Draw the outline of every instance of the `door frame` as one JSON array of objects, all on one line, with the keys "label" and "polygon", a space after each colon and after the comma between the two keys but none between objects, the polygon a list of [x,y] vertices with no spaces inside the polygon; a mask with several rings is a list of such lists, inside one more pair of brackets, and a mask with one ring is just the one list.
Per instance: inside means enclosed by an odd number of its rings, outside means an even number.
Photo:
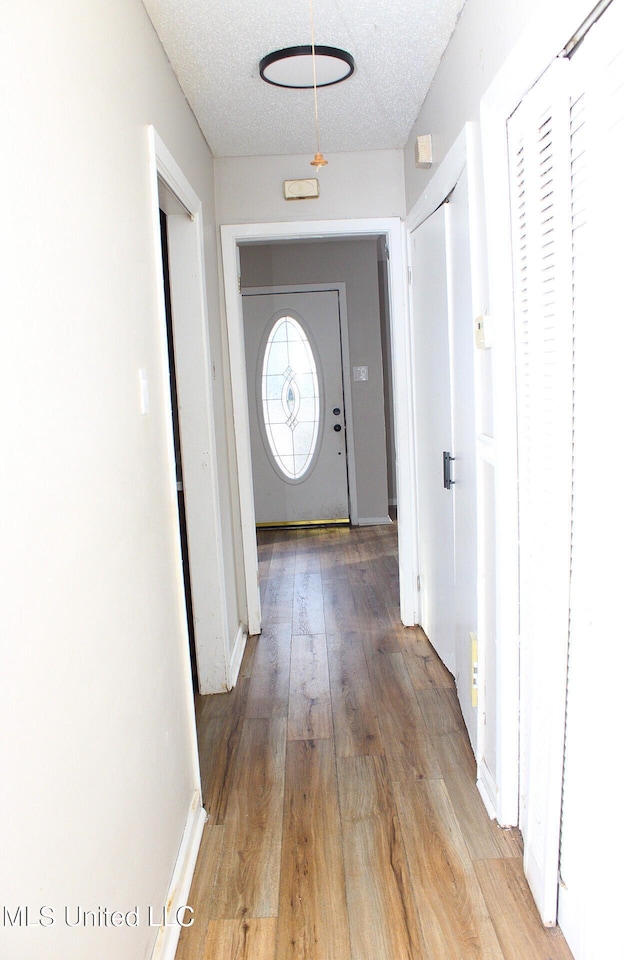
[{"label": "door frame", "polygon": [[260,633],[261,621],[249,428],[246,369],[242,315],[242,300],[239,261],[239,245],[256,241],[266,243],[270,241],[384,236],[388,244],[394,411],[396,434],[398,490],[398,541],[401,620],[406,625],[415,625],[418,608],[417,581],[417,544],[415,526],[415,488],[411,351],[408,304],[406,233],[403,222],[397,218],[231,224],[221,226],[221,253],[236,442],[236,452],[249,632]]},{"label": "door frame", "polygon": [[[216,440],[213,413],[213,366],[211,360],[206,297],[202,203],[153,126],[148,126],[150,202],[154,233],[158,327],[162,331],[165,403],[164,408],[168,458],[174,463],[173,430],[170,396],[163,267],[158,213],[161,193],[167,202],[167,232],[170,255],[169,270],[171,288],[175,361],[184,484],[185,509],[191,568],[191,584],[199,693],[206,694],[226,691],[234,685],[238,651],[243,647],[243,637],[238,635],[232,648],[229,633],[217,467]],[[176,483],[168,494],[175,506],[176,527],[175,548],[176,574],[183,583]],[[186,607],[184,617],[186,681],[191,701],[193,696]],[[197,746],[194,729],[194,748],[197,762]]]},{"label": "door frame", "polygon": [[241,295],[274,295],[294,293],[337,292],[338,296],[339,331],[341,347],[343,397],[347,440],[346,447],[347,477],[347,490],[350,522],[354,525],[358,524],[356,468],[353,445],[348,439],[353,436],[353,416],[351,387],[346,286],[345,282],[330,283],[278,285],[259,287],[241,287]]}]

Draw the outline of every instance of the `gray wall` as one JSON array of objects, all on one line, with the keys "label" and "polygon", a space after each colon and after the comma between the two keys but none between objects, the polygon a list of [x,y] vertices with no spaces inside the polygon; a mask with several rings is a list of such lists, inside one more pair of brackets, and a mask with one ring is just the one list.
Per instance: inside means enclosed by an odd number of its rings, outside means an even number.
[{"label": "gray wall", "polygon": [[309,155],[218,158],[214,160],[216,195],[216,211],[219,224],[230,224],[250,222],[321,220],[372,217],[401,217],[405,214],[403,163],[403,150],[375,150],[366,152],[329,154],[327,167],[319,174],[319,198],[308,201],[286,201],[283,196],[283,183],[285,179],[307,178],[312,175]]},{"label": "gray wall", "polygon": [[266,244],[241,247],[241,271],[243,287],[338,282],[346,282],[350,358],[351,366],[366,364],[369,368],[369,381],[351,383],[354,423],[354,447],[359,520],[365,522],[388,517],[386,437],[379,297],[377,238],[368,239],[319,242]]},{"label": "gray wall", "polygon": [[389,300],[389,288],[388,263],[385,237],[378,237],[378,274],[382,356],[383,362],[384,396],[387,452],[387,478],[389,503],[397,506],[396,459],[393,396],[392,351]]}]

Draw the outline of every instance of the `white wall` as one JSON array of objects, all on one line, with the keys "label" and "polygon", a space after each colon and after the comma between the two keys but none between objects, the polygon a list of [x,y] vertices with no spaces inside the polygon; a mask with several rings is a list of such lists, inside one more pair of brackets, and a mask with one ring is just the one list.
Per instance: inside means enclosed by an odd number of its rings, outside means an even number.
[{"label": "white wall", "polygon": [[[541,4],[539,0],[467,0],[451,40],[445,52],[429,92],[408,138],[404,153],[407,211],[414,205],[467,121],[478,119],[480,99],[500,68],[535,10]],[[417,169],[415,165],[415,137],[431,133],[434,161],[430,169]]]},{"label": "white wall", "polygon": [[316,176],[310,164],[311,156],[277,156],[220,158],[215,160],[217,220],[221,224],[377,217],[402,217],[405,211],[402,150],[328,154],[328,165],[318,175],[320,196],[316,199],[301,201],[286,201],[283,196],[283,180],[288,179],[302,179]]},{"label": "white wall", "polygon": [[349,349],[351,365],[368,365],[369,381],[351,383],[358,515],[361,522],[388,518],[386,442],[378,279],[377,238],[311,243],[252,245],[241,247],[241,269],[243,286],[251,286],[346,282]]},{"label": "white wall", "polygon": [[[56,909],[55,925],[0,930],[6,942],[0,953],[15,960],[54,958],[133,960],[150,956],[156,930],[146,923],[146,910],[163,905],[198,780],[168,416],[163,319],[157,305],[147,124],[153,123],[203,202],[211,318],[216,319],[215,239],[211,157],[139,0],[59,0],[55,4],[26,0],[3,6],[2,91],[8,95],[3,106],[3,291],[2,408],[5,414],[1,516],[3,565],[1,601],[3,777],[1,904],[30,907],[32,922],[43,905]],[[140,926],[123,929],[71,928],[62,920],[64,908],[140,910]],[[138,368],[148,371],[149,414],[140,415]],[[221,335],[212,321],[214,360],[220,358]],[[223,398],[216,392],[216,423],[224,429]],[[233,584],[229,584],[229,615],[238,618]],[[230,482],[223,470],[223,515]],[[232,533],[223,531],[227,552]]]}]

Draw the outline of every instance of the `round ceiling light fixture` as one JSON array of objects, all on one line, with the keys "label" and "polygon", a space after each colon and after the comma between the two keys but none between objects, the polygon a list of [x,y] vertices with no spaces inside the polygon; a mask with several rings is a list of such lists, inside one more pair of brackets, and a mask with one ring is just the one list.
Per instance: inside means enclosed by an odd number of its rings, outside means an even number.
[{"label": "round ceiling light fixture", "polygon": [[[342,82],[353,74],[355,67],[354,57],[346,51],[334,47],[315,45],[301,45],[282,49],[271,53],[261,59],[259,69],[260,75],[265,82],[276,86],[294,89],[309,89],[330,86]],[[314,59],[315,61],[315,79],[314,76]]]}]

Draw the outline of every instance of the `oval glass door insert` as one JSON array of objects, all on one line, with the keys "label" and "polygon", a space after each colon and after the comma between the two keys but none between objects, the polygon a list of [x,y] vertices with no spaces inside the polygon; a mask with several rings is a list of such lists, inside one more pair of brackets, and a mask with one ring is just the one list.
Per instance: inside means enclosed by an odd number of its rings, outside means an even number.
[{"label": "oval glass door insert", "polygon": [[309,471],[313,463],[319,436],[320,407],[318,370],[311,344],[300,323],[294,317],[287,315],[278,318],[271,329],[266,344],[262,369],[262,412],[265,434],[273,463],[289,481],[300,481]]}]

